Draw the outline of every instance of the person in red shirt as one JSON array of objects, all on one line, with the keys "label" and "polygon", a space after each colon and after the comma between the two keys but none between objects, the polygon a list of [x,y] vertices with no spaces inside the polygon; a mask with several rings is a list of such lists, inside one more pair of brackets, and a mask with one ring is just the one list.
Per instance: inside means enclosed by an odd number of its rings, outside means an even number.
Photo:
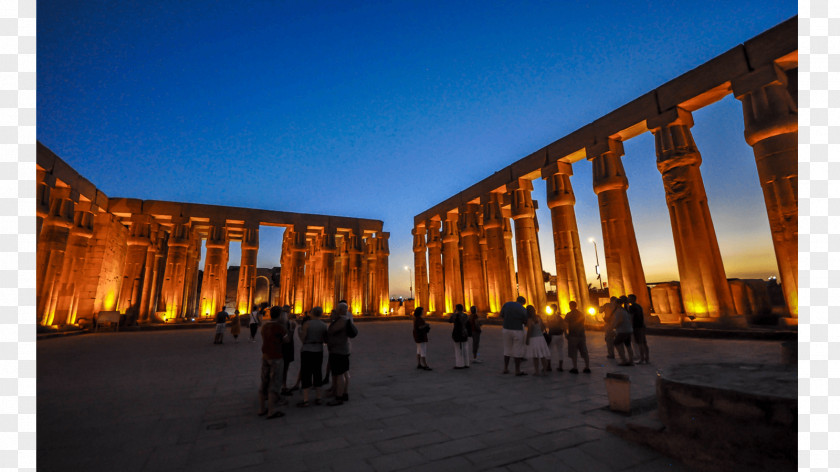
[{"label": "person in red shirt", "polygon": [[278,406],[289,404],[281,395],[284,365],[283,358],[283,342],[288,340],[289,334],[284,324],[280,322],[281,308],[276,306],[271,308],[270,313],[271,321],[263,325],[261,329],[262,345],[261,374],[261,381],[259,395],[260,407],[258,415],[267,415],[268,419],[285,416]]}]

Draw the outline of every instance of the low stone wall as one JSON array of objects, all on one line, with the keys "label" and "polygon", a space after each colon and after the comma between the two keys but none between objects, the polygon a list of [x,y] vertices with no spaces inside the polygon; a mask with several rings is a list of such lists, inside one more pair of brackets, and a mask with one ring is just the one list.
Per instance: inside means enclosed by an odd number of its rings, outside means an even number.
[{"label": "low stone wall", "polygon": [[657,392],[660,419],[666,427],[667,434],[680,436],[696,444],[711,457],[716,457],[724,463],[735,463],[743,465],[744,469],[765,468],[770,464],[795,464],[797,456],[797,374],[795,366],[726,364],[675,365],[658,375]]}]

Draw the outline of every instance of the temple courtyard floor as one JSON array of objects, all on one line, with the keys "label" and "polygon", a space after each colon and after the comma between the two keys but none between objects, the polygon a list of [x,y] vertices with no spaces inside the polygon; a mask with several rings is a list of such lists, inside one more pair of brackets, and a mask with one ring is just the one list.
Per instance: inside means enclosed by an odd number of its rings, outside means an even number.
[{"label": "temple courtyard floor", "polygon": [[[484,362],[463,370],[453,370],[454,356],[449,325],[432,323],[429,347],[430,372],[416,370],[410,321],[358,323],[360,334],[352,343],[350,401],[341,406],[294,407],[301,394],[292,396],[284,418],[268,420],[256,415],[261,344],[248,342],[245,327],[237,345],[227,332],[224,345],[212,345],[212,329],[90,334],[37,342],[37,457],[39,471],[146,471],[379,470],[513,470],[636,471],[687,470],[680,462],[606,432],[607,426],[655,417],[654,400],[657,369],[685,362],[712,362],[779,363],[779,342],[702,339],[649,336],[652,364],[621,368],[607,358],[602,332],[590,332],[587,340],[592,360],[592,374],[551,373],[548,377],[502,375],[501,328],[485,326],[479,353]],[[632,398],[648,410],[629,417],[608,411],[604,377],[608,371],[630,374]],[[295,377],[300,361],[296,358],[290,375]]]}]

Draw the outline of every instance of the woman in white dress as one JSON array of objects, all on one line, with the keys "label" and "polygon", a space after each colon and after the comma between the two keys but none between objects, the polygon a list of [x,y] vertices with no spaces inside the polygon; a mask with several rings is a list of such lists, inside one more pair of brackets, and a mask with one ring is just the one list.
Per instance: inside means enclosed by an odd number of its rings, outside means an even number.
[{"label": "woman in white dress", "polygon": [[548,364],[551,354],[544,336],[544,326],[535,309],[531,304],[526,309],[528,314],[526,344],[526,358],[532,358],[534,363],[535,375],[547,375]]}]

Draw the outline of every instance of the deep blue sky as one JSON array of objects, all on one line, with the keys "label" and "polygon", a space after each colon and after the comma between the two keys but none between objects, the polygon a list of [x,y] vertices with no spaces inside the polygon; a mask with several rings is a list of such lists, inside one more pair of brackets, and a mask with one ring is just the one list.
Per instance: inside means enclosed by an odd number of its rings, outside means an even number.
[{"label": "deep blue sky", "polygon": [[[391,235],[391,294],[408,294],[408,275],[402,267],[413,264],[410,232],[413,216],[503,167],[796,14],[795,1],[519,2],[372,2],[354,7],[348,2],[169,2],[148,1],[38,1],[38,139],[109,195],[194,202],[382,219]],[[704,159],[702,170],[728,276],[768,276],[777,272],[752,150],[744,142],[740,103],[730,97],[695,113],[694,135]],[[630,203],[648,281],[678,278],[661,176],[656,169],[652,135],[646,134],[625,143]],[[589,279],[594,280],[594,252],[585,240],[593,235],[601,246],[600,226],[588,162],[574,165],[578,220]],[[259,265],[278,265],[281,229],[263,229]],[[545,205],[538,213],[544,268],[554,273],[550,221]],[[545,182],[535,181],[534,199],[545,201]],[[232,252],[231,264],[238,264],[238,244]]]}]

